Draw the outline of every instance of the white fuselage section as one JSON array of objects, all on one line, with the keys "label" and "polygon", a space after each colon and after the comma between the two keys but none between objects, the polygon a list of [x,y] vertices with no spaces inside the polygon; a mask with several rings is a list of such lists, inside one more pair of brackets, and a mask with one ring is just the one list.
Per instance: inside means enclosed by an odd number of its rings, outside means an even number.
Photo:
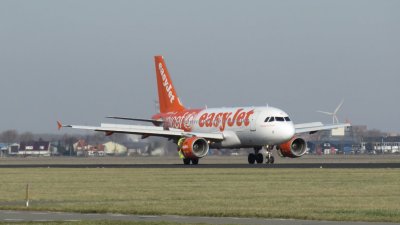
[{"label": "white fuselage section", "polygon": [[199,110],[188,110],[183,112],[163,114],[161,117],[171,127],[182,129],[189,132],[197,132],[218,133],[222,132],[224,139],[222,142],[211,143],[211,147],[216,148],[231,148],[252,147],[268,145],[277,145],[288,141],[295,135],[295,129],[293,123],[289,118],[287,113],[277,108],[271,107],[237,107],[233,108],[211,108]]}]

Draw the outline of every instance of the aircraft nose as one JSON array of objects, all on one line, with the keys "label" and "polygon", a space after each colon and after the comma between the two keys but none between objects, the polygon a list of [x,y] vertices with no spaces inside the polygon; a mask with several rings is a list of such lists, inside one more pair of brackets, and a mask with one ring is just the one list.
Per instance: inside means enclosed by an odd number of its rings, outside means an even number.
[{"label": "aircraft nose", "polygon": [[290,140],[295,134],[295,129],[293,123],[289,123],[282,127],[282,129],[280,131],[280,135],[284,141]]}]

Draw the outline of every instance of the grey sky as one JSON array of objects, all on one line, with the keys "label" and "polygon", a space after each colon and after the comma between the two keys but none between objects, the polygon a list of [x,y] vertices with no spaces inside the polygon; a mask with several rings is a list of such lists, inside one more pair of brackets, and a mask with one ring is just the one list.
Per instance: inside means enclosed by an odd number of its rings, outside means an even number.
[{"label": "grey sky", "polygon": [[298,123],[315,121],[332,122],[330,117],[316,113],[316,110],[333,111],[343,97],[345,101],[338,118],[343,122],[346,118],[355,124],[363,124],[386,131],[400,131],[400,93],[400,1],[319,1],[161,1],[53,1],[33,1],[1,0],[0,5],[0,93],[1,104],[0,130],[15,129],[19,131],[56,132],[56,119],[69,123],[98,125],[108,115],[116,115],[148,118],[154,113],[154,101],[157,97],[153,56],[159,54],[164,55],[175,86],[182,101],[188,107],[202,107],[270,105],[283,109]]}]

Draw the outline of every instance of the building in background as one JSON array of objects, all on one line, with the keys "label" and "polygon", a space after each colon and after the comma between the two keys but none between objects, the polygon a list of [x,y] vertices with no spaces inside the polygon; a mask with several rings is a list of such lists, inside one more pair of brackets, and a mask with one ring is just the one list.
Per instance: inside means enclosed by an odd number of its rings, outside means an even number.
[{"label": "building in background", "polygon": [[107,155],[112,155],[119,156],[126,155],[127,153],[127,147],[118,143],[111,141],[104,143],[104,150]]},{"label": "building in background", "polygon": [[[46,141],[37,141],[33,142],[22,142],[20,143],[18,152],[16,153],[17,155],[30,156],[50,156],[51,154],[51,147],[50,142]],[[15,152],[11,150],[11,154],[15,154]]]},{"label": "building in background", "polygon": [[105,146],[101,144],[92,145],[88,144],[85,140],[81,139],[82,140],[79,140],[75,143],[73,145],[76,156],[90,156],[88,157],[95,156],[105,156]]},{"label": "building in background", "polygon": [[4,157],[4,156],[8,155],[8,147],[9,145],[4,143],[0,143],[0,157]]},{"label": "building in background", "polygon": [[400,136],[389,136],[387,137],[383,136],[381,137],[370,137],[364,138],[360,144],[360,148],[365,150],[367,152],[373,154],[381,154],[400,153]]}]

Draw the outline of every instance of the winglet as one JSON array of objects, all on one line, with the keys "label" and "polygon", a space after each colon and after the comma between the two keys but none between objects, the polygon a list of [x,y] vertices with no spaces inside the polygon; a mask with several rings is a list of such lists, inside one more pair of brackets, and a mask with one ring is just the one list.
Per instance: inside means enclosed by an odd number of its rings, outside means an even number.
[{"label": "winglet", "polygon": [[62,123],[59,121],[57,121],[57,126],[59,131],[63,126]]}]

